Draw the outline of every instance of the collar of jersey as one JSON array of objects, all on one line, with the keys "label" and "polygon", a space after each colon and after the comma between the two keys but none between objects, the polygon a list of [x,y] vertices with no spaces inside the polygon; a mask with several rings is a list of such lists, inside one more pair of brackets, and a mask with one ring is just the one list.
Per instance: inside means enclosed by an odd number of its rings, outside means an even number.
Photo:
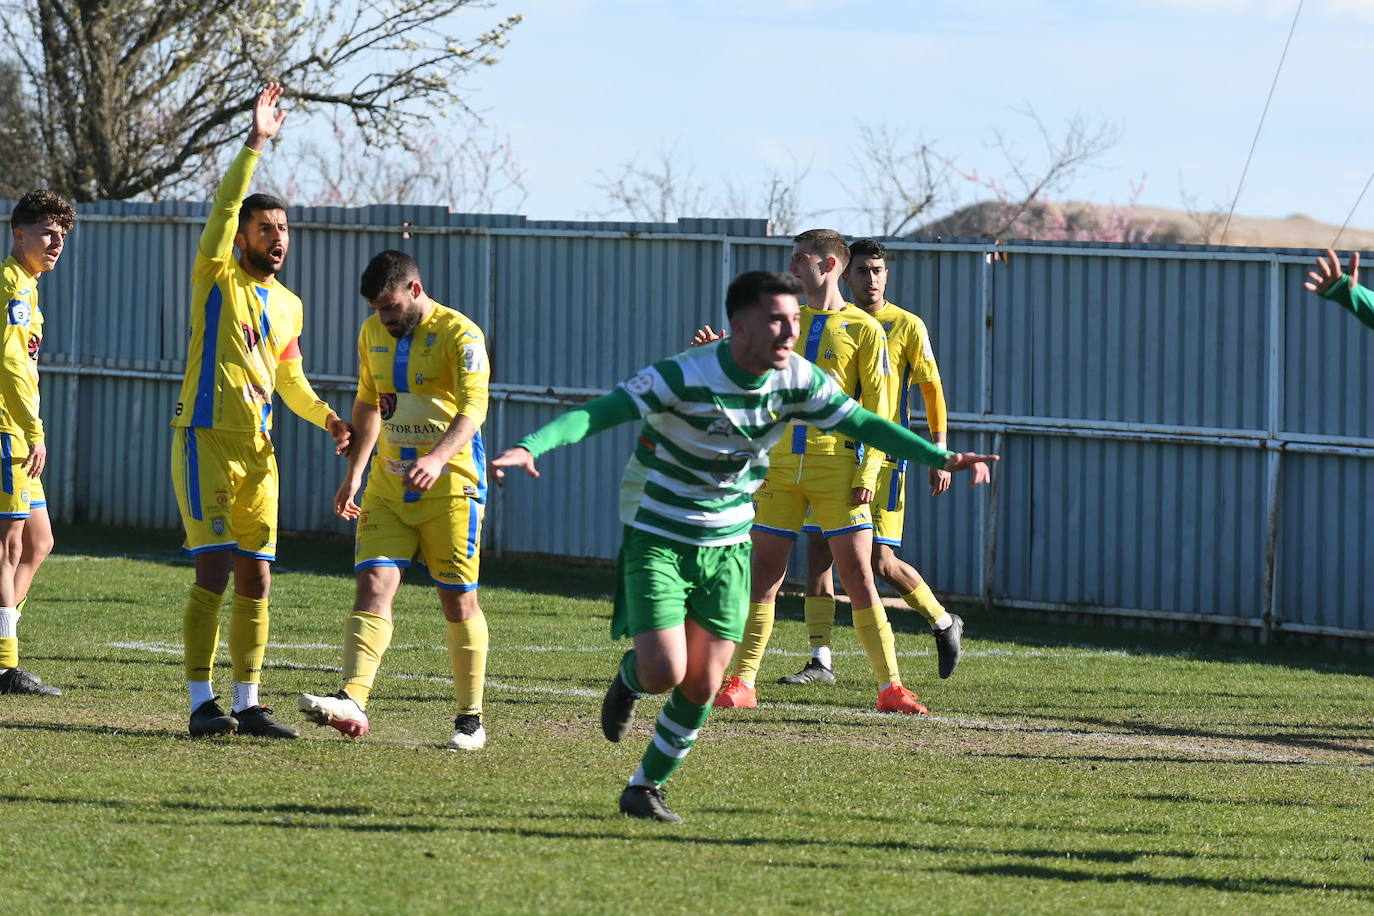
[{"label": "collar of jersey", "polygon": [[730,380],[741,388],[753,390],[760,388],[771,375],[773,370],[767,370],[764,374],[757,376],[752,375],[746,372],[735,363],[729,351],[729,338],[724,338],[717,347],[717,357],[720,366]]}]

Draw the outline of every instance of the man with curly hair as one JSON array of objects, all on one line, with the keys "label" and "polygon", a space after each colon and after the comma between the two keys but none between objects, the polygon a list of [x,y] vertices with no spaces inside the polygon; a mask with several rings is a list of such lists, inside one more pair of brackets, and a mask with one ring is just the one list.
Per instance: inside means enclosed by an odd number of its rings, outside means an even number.
[{"label": "man with curly hair", "polygon": [[76,218],[72,204],[46,188],[29,192],[18,202],[11,215],[12,251],[0,270],[0,283],[6,308],[3,338],[3,358],[0,362],[0,693],[57,696],[62,692],[19,667],[17,624],[26,606],[28,589],[39,566],[51,551],[53,539],[46,499],[40,479],[47,457],[43,425],[40,417],[37,360],[43,333],[43,316],[38,301],[37,278],[56,267]]}]

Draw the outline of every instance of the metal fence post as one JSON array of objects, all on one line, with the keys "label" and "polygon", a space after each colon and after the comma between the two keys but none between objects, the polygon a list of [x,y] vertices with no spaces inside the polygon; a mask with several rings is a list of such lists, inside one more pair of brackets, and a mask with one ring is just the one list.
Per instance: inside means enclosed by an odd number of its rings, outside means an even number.
[{"label": "metal fence post", "polygon": [[1267,382],[1267,485],[1266,526],[1263,564],[1264,578],[1263,597],[1264,603],[1259,635],[1260,643],[1268,643],[1272,640],[1275,628],[1281,625],[1281,609],[1279,605],[1277,587],[1278,583],[1279,533],[1281,509],[1282,451],[1284,444],[1279,438],[1283,423],[1283,384],[1284,364],[1282,297],[1282,267],[1276,256],[1269,263]]}]

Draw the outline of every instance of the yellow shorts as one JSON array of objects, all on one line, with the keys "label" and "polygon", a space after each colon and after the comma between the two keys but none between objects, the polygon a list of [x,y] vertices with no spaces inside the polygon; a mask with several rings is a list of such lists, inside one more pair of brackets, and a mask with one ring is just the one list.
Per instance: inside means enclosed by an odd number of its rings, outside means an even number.
[{"label": "yellow shorts", "polygon": [[46,495],[40,478],[29,478],[30,484],[30,510],[45,509],[47,505]]},{"label": "yellow shorts", "polygon": [[885,461],[879,475],[873,503],[874,542],[896,547],[902,544],[905,513],[905,489],[908,472],[903,465]]},{"label": "yellow shorts", "polygon": [[362,513],[357,522],[355,540],[355,572],[371,567],[385,566],[407,569],[418,548],[420,557],[437,587],[462,592],[478,588],[480,531],[484,510],[483,503],[470,497],[433,498],[407,502],[376,496],[369,490],[364,493]]},{"label": "yellow shorts", "polygon": [[171,466],[173,484],[186,536],[182,552],[192,556],[208,552],[232,549],[238,555],[271,561],[276,559],[278,503],[278,476],[273,446],[269,437],[261,433],[230,432],[204,428],[174,427]]},{"label": "yellow shorts", "polygon": [[13,457],[14,436],[7,433],[0,433],[0,518],[13,519],[29,518],[35,488],[37,481],[29,476],[21,466],[23,459]]},{"label": "yellow shorts", "polygon": [[869,505],[852,505],[850,501],[855,464],[851,456],[800,456],[800,462],[770,467],[763,485],[754,495],[755,516],[754,529],[796,539],[808,520],[827,537],[850,531],[873,528]]}]

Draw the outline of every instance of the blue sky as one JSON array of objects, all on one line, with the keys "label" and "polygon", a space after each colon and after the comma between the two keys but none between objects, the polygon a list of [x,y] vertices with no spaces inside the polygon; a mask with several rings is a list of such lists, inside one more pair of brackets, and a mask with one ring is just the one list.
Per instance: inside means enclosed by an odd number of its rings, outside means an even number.
[{"label": "blue sky", "polygon": [[[1119,124],[1122,140],[1072,184],[1070,196],[1104,203],[1128,198],[1130,180],[1147,175],[1141,204],[1179,207],[1181,184],[1203,204],[1227,201],[1235,189],[1295,9],[1297,0],[1125,0],[1099,3],[1028,0],[933,2],[798,0],[599,0],[497,0],[495,10],[464,12],[457,24],[467,34],[496,14],[525,14],[499,64],[472,77],[472,98],[492,129],[509,137],[526,170],[526,214],[535,218],[587,218],[610,207],[596,179],[637,154],[643,162],[668,148],[711,194],[728,178],[744,186],[798,163],[811,169],[800,196],[803,210],[820,213],[850,202],[838,181],[850,169],[858,127],[881,124],[931,142],[965,166],[993,175],[1006,172],[991,136],[998,129],[1033,163],[1041,152],[1031,122],[1014,112],[1029,105],[1053,128],[1076,114]],[[1261,217],[1300,213],[1339,224],[1374,168],[1369,117],[1374,98],[1366,89],[1373,56],[1374,0],[1307,0],[1236,212]],[[1374,226],[1374,192],[1355,213],[1354,226]]]}]

